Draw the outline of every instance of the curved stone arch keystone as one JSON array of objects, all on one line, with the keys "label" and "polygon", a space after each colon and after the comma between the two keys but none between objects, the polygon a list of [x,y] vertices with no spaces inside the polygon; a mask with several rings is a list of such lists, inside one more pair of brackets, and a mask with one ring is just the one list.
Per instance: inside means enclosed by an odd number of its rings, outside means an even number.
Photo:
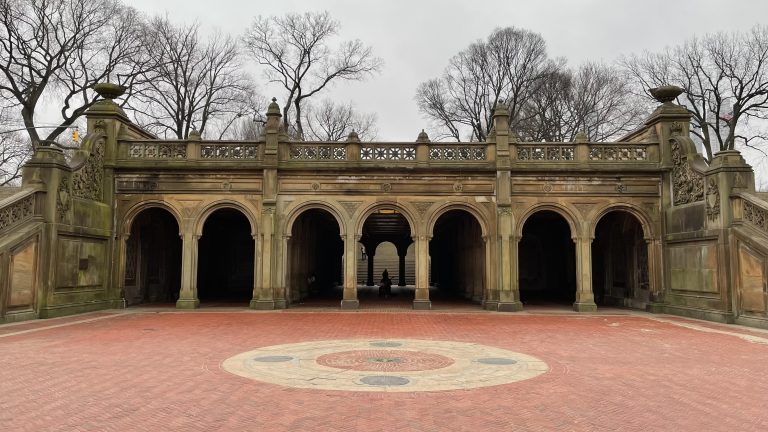
[{"label": "curved stone arch keystone", "polygon": [[414,211],[406,204],[407,203],[387,200],[385,201],[378,201],[368,204],[360,211],[358,211],[358,217],[355,222],[355,234],[358,236],[362,236],[363,225],[369,216],[375,211],[382,208],[394,208],[400,211],[400,212],[409,224],[411,232],[411,236],[416,236],[420,235],[422,231],[420,226],[416,222],[417,219],[413,217]]},{"label": "curved stone arch keystone", "polygon": [[595,230],[601,219],[609,213],[615,211],[624,211],[634,216],[640,224],[643,230],[644,239],[648,240],[657,238],[658,234],[654,228],[652,218],[641,208],[633,204],[625,203],[609,203],[599,208],[598,212],[592,212],[595,216],[588,221],[589,225],[589,230],[588,232],[591,238],[595,238]]},{"label": "curved stone arch keystone", "polygon": [[241,212],[247,219],[251,227],[251,235],[254,236],[258,234],[258,225],[254,214],[250,209],[239,202],[234,200],[224,199],[226,200],[219,200],[206,204],[194,219],[193,226],[193,233],[198,236],[202,236],[205,223],[209,216],[216,211],[222,209],[233,209]]},{"label": "curved stone arch keystone", "polygon": [[488,226],[489,225],[488,218],[484,211],[468,202],[458,201],[453,201],[449,202],[443,203],[429,213],[429,215],[426,219],[425,231],[429,237],[433,237],[435,225],[441,216],[446,213],[453,210],[461,210],[471,214],[478,223],[481,229],[481,234],[484,238],[488,236],[489,231]]},{"label": "curved stone arch keystone", "polygon": [[525,210],[519,219],[519,222],[515,229],[516,236],[522,238],[524,225],[531,216],[541,211],[552,211],[561,215],[565,220],[569,226],[571,233],[571,238],[576,238],[581,235],[580,224],[578,223],[579,219],[574,211],[568,207],[564,205],[556,203],[538,203]]},{"label": "curved stone arch keystone", "polygon": [[337,207],[335,202],[322,201],[316,200],[310,200],[296,203],[286,210],[285,220],[282,231],[284,236],[291,236],[293,226],[297,219],[305,212],[309,210],[316,209],[324,210],[330,213],[335,219],[338,225],[340,236],[345,237],[347,230],[347,223],[341,215],[343,214],[339,207]]},{"label": "curved stone arch keystone", "polygon": [[183,230],[182,223],[183,219],[179,210],[169,202],[161,200],[142,200],[129,207],[122,218],[122,225],[119,232],[125,236],[130,236],[132,226],[137,216],[145,210],[153,208],[160,208],[169,212],[174,218],[179,229],[179,235],[181,235]]}]

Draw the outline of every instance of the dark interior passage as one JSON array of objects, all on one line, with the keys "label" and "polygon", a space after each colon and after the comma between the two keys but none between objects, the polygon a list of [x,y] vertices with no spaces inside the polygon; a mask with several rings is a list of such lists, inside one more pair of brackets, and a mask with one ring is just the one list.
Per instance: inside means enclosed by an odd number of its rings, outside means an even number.
[{"label": "dark interior passage", "polygon": [[250,222],[240,211],[233,209],[220,209],[211,214],[205,222],[202,236],[198,242],[198,277],[197,281],[198,297],[201,302],[248,302],[252,299],[254,275],[254,258],[255,242],[252,236]]},{"label": "dark interior passage", "polygon": [[[367,296],[372,295],[382,297],[386,299],[396,297],[401,300],[412,299],[415,282],[415,260],[410,225],[407,219],[396,208],[380,208],[366,218],[362,228],[362,236],[359,243],[362,253],[357,265],[358,284],[373,287],[362,291],[357,292],[361,301],[365,301]],[[386,281],[384,277],[384,270],[386,270]]]},{"label": "dark interior passage", "polygon": [[340,236],[340,231],[337,221],[329,212],[319,209],[310,209],[301,214],[293,224],[291,237],[289,241],[287,281],[291,303],[314,299],[328,299],[341,300],[343,279],[343,258],[344,244]]},{"label": "dark interior passage", "polygon": [[644,309],[649,300],[648,256],[647,247],[640,222],[631,214],[623,211],[613,211],[605,215],[598,223],[595,230],[595,238],[592,244],[592,269],[593,291],[597,305],[620,306]]},{"label": "dark interior passage", "polygon": [[127,305],[154,303],[168,303],[175,302],[179,295],[181,275],[181,252],[182,242],[179,236],[179,228],[175,218],[167,210],[159,208],[151,208],[141,212],[135,219],[131,227],[131,233],[126,243],[125,282],[125,291],[124,296]]},{"label": "dark interior passage", "polygon": [[478,302],[482,301],[485,285],[485,245],[482,239],[482,230],[474,216],[464,210],[451,210],[440,216],[435,225],[432,239],[429,247],[431,260],[430,273],[430,284],[436,288],[430,293],[432,301],[439,301],[443,299],[464,299]]},{"label": "dark interior passage", "polygon": [[519,244],[519,277],[521,301],[525,304],[545,304],[549,303],[572,304],[575,300],[576,285],[575,264],[575,247],[567,221],[559,214],[553,211],[541,211],[534,214],[527,219],[523,227],[523,235]]}]

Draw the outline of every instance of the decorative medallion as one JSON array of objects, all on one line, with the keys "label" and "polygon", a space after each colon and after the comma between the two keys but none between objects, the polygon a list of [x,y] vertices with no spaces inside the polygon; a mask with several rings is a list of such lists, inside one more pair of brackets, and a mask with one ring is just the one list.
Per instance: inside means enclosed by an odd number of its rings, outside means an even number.
[{"label": "decorative medallion", "polygon": [[390,192],[392,189],[392,185],[389,183],[383,183],[381,186],[382,191],[386,192]]},{"label": "decorative medallion", "polygon": [[616,191],[619,193],[624,193],[626,190],[626,186],[622,183],[620,183],[616,185]]},{"label": "decorative medallion", "polygon": [[553,187],[551,183],[548,182],[544,184],[542,188],[544,192],[550,193],[553,189]]},{"label": "decorative medallion", "polygon": [[453,184],[453,188],[454,192],[462,192],[463,190],[463,184],[459,182],[457,182]]},{"label": "decorative medallion", "polygon": [[385,392],[400,391],[407,392],[436,391],[476,388],[507,384],[536,377],[548,371],[546,363],[532,356],[482,344],[444,341],[406,339],[393,341],[345,340],[316,341],[263,347],[231,357],[222,363],[222,368],[230,373],[251,379],[287,387],[345,391]]},{"label": "decorative medallion", "polygon": [[311,189],[315,191],[318,191],[320,188],[320,184],[316,182],[313,182],[311,185]]}]

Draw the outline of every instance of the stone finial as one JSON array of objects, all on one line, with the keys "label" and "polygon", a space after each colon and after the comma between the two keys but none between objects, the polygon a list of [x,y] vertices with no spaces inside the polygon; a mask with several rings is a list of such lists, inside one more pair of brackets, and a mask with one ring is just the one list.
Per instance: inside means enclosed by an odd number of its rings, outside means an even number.
[{"label": "stone finial", "polygon": [[575,136],[573,142],[577,142],[581,143],[589,141],[589,137],[585,130],[580,130]]},{"label": "stone finial", "polygon": [[103,98],[108,100],[112,100],[119,97],[123,95],[127,89],[125,86],[120,85],[112,83],[99,83],[94,86],[94,90],[97,94]]},{"label": "stone finial", "polygon": [[500,99],[495,105],[494,108],[493,117],[502,116],[509,116],[509,112],[508,111],[504,100]]},{"label": "stone finial", "polygon": [[198,130],[194,129],[192,129],[188,135],[188,140],[193,141],[200,141],[201,139],[201,134]]},{"label": "stone finial", "polygon": [[425,143],[431,142],[430,141],[430,139],[428,135],[423,128],[422,130],[418,135],[416,142]]},{"label": "stone finial", "polygon": [[349,134],[346,140],[348,142],[360,142],[360,140],[359,136],[355,130],[353,129]]},{"label": "stone finial", "polygon": [[679,95],[683,93],[684,89],[677,86],[671,85],[659,86],[661,87],[653,88],[649,89],[649,91],[654,98],[659,102],[665,104],[671,104]]},{"label": "stone finial", "polygon": [[267,114],[268,117],[274,116],[281,117],[280,107],[277,103],[277,98],[273,97],[271,102],[268,107]]}]

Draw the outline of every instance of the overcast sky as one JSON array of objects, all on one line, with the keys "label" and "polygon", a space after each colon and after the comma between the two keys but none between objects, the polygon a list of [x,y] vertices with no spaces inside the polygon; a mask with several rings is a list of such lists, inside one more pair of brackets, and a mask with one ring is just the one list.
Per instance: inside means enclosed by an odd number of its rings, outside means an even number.
[{"label": "overcast sky", "polygon": [[[768,1],[764,0],[653,0],[463,1],[382,0],[378,1],[210,0],[131,0],[127,2],[148,14],[166,14],[177,22],[199,22],[209,30],[216,29],[236,35],[242,34],[256,15],[281,15],[285,13],[328,10],[341,24],[340,37],[347,39],[359,39],[373,47],[375,54],[383,59],[385,64],[382,73],[360,83],[338,83],[325,95],[344,101],[352,100],[358,110],[378,114],[379,140],[415,140],[418,132],[428,124],[419,114],[414,99],[415,89],[419,83],[440,74],[449,58],[476,40],[484,38],[496,27],[517,26],[540,33],[546,40],[550,57],[565,57],[573,66],[586,60],[612,62],[621,55],[646,50],[656,51],[679,43],[696,34],[746,29],[768,18]],[[261,90],[267,97],[280,96],[279,90],[268,87],[262,83]]]}]

